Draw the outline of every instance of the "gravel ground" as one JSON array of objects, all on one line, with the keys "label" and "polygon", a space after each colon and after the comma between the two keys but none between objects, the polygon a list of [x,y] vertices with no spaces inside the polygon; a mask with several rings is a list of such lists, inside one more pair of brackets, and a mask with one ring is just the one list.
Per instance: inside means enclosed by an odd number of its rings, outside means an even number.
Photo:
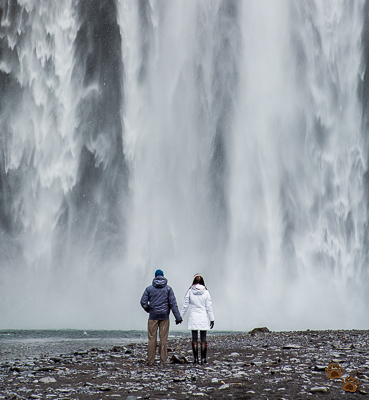
[{"label": "gravel ground", "polygon": [[192,354],[189,336],[168,338],[169,352],[168,365],[162,366],[158,363],[150,367],[145,364],[147,345],[139,342],[122,345],[82,348],[71,353],[50,354],[46,344],[44,354],[11,359],[9,354],[0,364],[0,399],[96,399],[119,398],[131,400],[140,399],[192,399],[204,397],[212,399],[340,399],[343,395],[345,399],[369,398],[369,331],[341,331],[267,332],[248,333],[224,335],[208,335],[208,365],[192,365]]}]

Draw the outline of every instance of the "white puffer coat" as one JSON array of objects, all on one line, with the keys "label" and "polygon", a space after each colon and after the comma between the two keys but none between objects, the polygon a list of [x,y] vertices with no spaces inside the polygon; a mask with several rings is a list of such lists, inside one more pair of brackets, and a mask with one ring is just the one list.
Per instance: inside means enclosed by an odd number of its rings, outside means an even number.
[{"label": "white puffer coat", "polygon": [[214,322],[214,317],[212,309],[212,304],[211,297],[209,292],[204,286],[200,284],[196,284],[191,287],[187,292],[185,296],[184,303],[180,314],[182,318],[183,318],[189,306],[190,310],[188,324],[188,330],[209,330],[209,320]]}]

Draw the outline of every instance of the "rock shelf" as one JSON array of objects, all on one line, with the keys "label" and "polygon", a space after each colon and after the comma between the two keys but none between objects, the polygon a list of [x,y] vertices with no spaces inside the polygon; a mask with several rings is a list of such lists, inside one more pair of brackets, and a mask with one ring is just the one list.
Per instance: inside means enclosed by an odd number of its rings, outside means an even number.
[{"label": "rock shelf", "polygon": [[[148,367],[145,362],[147,347],[146,343],[134,343],[124,346],[96,347],[67,354],[47,355],[47,344],[43,355],[14,359],[9,358],[0,365],[0,399],[48,399],[52,400],[83,399],[124,399],[128,400],[149,399],[193,399],[198,398],[223,399],[338,399],[344,395],[346,399],[369,398],[369,331],[341,331],[267,332],[263,332],[222,335],[208,335],[208,365],[192,365],[192,354],[189,337],[168,338],[168,365],[162,366],[158,363]],[[327,374],[338,365],[342,376],[336,379],[330,379]],[[343,389],[344,382],[351,385],[352,392]]]}]

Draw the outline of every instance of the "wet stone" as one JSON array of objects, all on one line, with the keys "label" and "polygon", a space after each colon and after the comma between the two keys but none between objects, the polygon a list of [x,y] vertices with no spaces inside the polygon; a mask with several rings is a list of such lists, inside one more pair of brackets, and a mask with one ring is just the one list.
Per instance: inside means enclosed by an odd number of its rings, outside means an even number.
[{"label": "wet stone", "polygon": [[300,349],[301,346],[300,345],[292,344],[285,344],[284,346],[283,344],[283,349]]},{"label": "wet stone", "polygon": [[46,377],[39,379],[39,382],[47,384],[45,383],[52,383],[56,382],[56,379],[52,377]]},{"label": "wet stone", "polygon": [[310,392],[313,393],[329,393],[329,388],[327,387],[314,387],[310,389]]}]

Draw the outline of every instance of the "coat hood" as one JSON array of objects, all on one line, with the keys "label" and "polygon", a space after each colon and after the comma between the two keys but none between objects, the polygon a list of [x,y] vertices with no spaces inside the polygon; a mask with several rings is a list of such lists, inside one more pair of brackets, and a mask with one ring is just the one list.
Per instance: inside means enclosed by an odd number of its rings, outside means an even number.
[{"label": "coat hood", "polygon": [[192,285],[191,290],[194,295],[200,295],[204,293],[207,289],[203,285],[199,284],[194,284],[196,285]]},{"label": "coat hood", "polygon": [[162,288],[166,286],[167,284],[167,279],[165,277],[158,275],[153,280],[152,285],[156,288]]}]

